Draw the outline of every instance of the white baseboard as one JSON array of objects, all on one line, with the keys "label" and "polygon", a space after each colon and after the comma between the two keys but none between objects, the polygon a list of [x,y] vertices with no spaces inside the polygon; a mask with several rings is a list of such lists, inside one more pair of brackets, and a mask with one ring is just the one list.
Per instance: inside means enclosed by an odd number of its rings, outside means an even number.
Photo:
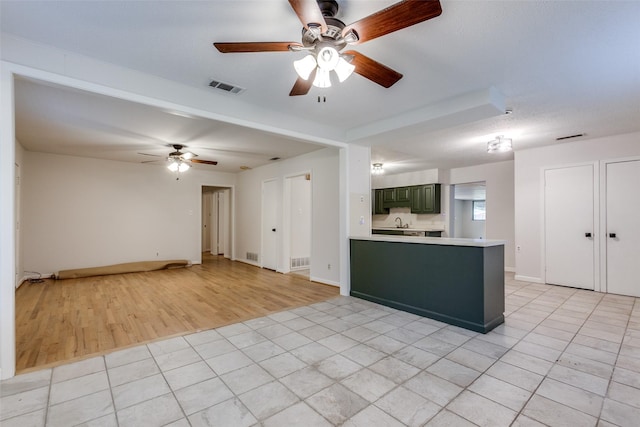
[{"label": "white baseboard", "polygon": [[238,258],[240,259],[236,259],[236,261],[241,262],[258,267],[262,267],[261,266],[259,263],[245,259],[244,259]]},{"label": "white baseboard", "polygon": [[541,278],[537,277],[532,277],[519,275],[515,275],[514,278],[515,280],[528,282],[544,284],[545,283]]},{"label": "white baseboard", "polygon": [[310,277],[310,279],[311,281],[323,284],[332,285],[330,286],[340,287],[340,283],[332,281],[326,279],[322,279],[314,277]]},{"label": "white baseboard", "polygon": [[505,266],[504,271],[509,272],[513,272],[517,271],[515,269],[515,267],[506,267]]}]

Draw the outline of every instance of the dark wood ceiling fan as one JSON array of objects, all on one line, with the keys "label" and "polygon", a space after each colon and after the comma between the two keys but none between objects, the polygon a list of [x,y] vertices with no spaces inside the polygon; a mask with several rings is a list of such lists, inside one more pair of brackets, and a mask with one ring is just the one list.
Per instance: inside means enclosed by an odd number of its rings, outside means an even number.
[{"label": "dark wood ceiling fan", "polygon": [[[217,165],[219,162],[208,160],[196,159],[197,156],[198,155],[188,151],[183,151],[185,146],[181,144],[171,144],[171,146],[175,151],[169,153],[167,157],[162,156],[153,154],[143,153],[137,153],[142,155],[154,157],[161,157],[168,161],[188,162],[193,163],[205,164],[210,165]],[[147,161],[143,161],[142,163],[150,163],[159,161],[161,160],[151,160]]]},{"label": "dark wood ceiling fan", "polygon": [[333,52],[354,67],[354,72],[386,88],[390,87],[402,78],[402,74],[354,50],[341,51],[348,45],[358,45],[438,16],[443,12],[438,0],[407,0],[401,1],[348,25],[335,18],[339,4],[334,0],[288,0],[303,25],[302,42],[217,42],[213,45],[222,53],[249,53],[253,52],[306,51],[318,59],[318,68],[313,70],[307,78],[298,77],[289,95],[294,96],[307,94],[313,84],[317,72],[322,72],[320,65],[320,55]]}]

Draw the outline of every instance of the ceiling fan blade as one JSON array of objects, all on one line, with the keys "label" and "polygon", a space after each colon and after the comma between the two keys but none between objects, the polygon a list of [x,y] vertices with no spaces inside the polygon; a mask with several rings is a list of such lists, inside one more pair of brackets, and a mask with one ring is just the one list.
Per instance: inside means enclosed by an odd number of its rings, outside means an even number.
[{"label": "ceiling fan blade", "polygon": [[293,8],[304,27],[309,29],[309,24],[316,24],[320,26],[322,35],[328,30],[324,17],[320,8],[318,5],[317,0],[288,0],[292,8]]},{"label": "ceiling fan blade", "polygon": [[353,23],[345,27],[342,32],[343,36],[352,30],[358,35],[358,41],[352,44],[359,44],[419,23],[440,15],[442,11],[439,0],[405,0],[394,4],[387,8],[379,11]]},{"label": "ceiling fan blade", "polygon": [[211,165],[216,165],[219,163],[216,161],[205,160],[195,159],[191,159],[190,161],[191,163],[195,163]]},{"label": "ceiling fan blade", "polygon": [[164,157],[164,156],[153,154],[144,153],[138,152],[137,154],[143,155],[145,156],[160,157]]},{"label": "ceiling fan blade", "polygon": [[403,77],[403,75],[388,67],[356,51],[345,51],[345,55],[353,55],[353,59],[350,63],[355,66],[354,72],[386,88],[390,87]]},{"label": "ceiling fan blade", "polygon": [[293,96],[306,95],[309,91],[315,78],[316,70],[314,70],[311,74],[307,80],[305,80],[300,77],[298,77],[293,87],[290,92],[289,96]]},{"label": "ceiling fan blade", "polygon": [[215,42],[214,45],[221,53],[243,53],[262,52],[266,52],[289,51],[289,46],[303,47],[300,43],[294,42]]}]

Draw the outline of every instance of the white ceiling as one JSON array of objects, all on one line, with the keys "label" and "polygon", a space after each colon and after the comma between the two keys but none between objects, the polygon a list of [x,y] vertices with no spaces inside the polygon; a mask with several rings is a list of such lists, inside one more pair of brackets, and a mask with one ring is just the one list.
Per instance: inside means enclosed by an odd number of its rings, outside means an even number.
[{"label": "white ceiling", "polygon": [[[244,105],[248,121],[266,111],[279,113],[290,119],[271,124],[275,134],[202,118],[184,118],[157,109],[107,97],[20,79],[17,85],[17,131],[20,142],[28,149],[141,162],[140,152],[165,155],[167,143],[184,143],[202,159],[220,160],[220,170],[236,170],[242,164],[255,167],[274,156],[285,158],[319,148],[276,133],[289,133],[296,124],[313,121],[322,129],[330,129],[345,142],[362,143],[373,146],[372,160],[385,163],[387,173],[424,169],[458,167],[510,159],[514,154],[487,155],[486,142],[499,134],[513,138],[515,150],[557,143],[554,138],[585,132],[583,139],[640,131],[640,1],[471,1],[441,0],[443,15],[353,48],[402,73],[404,78],[387,90],[355,74],[345,82],[324,90],[313,88],[306,97],[287,96],[296,78],[292,63],[301,53],[220,54],[211,44],[215,41],[299,41],[301,24],[286,0],[237,1],[0,1],[1,30],[7,34],[148,73],[207,91],[213,99],[230,97],[206,86],[212,77],[247,89],[233,100]],[[396,0],[342,0],[339,18],[348,24],[392,4]],[[492,100],[474,109],[484,95]],[[326,96],[326,103],[317,103],[317,95]],[[505,108],[514,110],[510,115],[501,114]]]}]

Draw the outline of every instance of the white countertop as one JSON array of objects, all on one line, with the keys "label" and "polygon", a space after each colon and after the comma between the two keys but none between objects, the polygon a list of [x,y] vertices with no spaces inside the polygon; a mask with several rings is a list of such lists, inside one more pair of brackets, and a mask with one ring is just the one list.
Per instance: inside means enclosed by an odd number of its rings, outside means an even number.
[{"label": "white countertop", "polygon": [[362,240],[388,242],[393,242],[417,244],[445,245],[450,246],[459,246],[486,247],[497,246],[506,244],[506,241],[502,240],[471,239],[461,238],[424,237],[414,236],[380,235],[365,236],[351,236],[350,239],[355,240]]},{"label": "white countertop", "polygon": [[410,231],[419,231],[417,232],[424,231],[422,232],[431,231],[444,231],[444,229],[435,227],[427,228],[426,227],[418,228],[389,227],[379,226],[372,226],[372,230],[389,230]]}]

